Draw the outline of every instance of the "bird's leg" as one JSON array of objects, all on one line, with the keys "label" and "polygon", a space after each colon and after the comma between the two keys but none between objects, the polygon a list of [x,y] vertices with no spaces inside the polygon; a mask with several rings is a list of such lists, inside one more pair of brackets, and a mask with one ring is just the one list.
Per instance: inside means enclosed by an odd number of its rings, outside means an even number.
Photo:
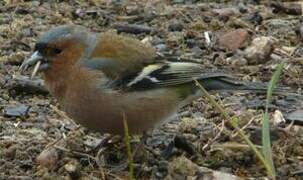
[{"label": "bird's leg", "polygon": [[[133,160],[134,158],[142,148],[144,148],[147,137],[148,139],[148,134],[145,132],[143,132],[141,139],[139,143],[135,148],[131,155],[132,157]],[[129,160],[127,159],[125,160],[124,160],[120,163],[117,165],[105,165],[111,169],[111,171],[121,171],[127,168],[129,164]],[[110,142],[108,142],[110,139],[110,137],[109,137],[107,143],[105,140],[104,143],[101,142],[98,147],[100,148],[107,144],[110,144]],[[98,153],[97,157],[102,156],[101,153],[103,153],[103,151],[101,148]]]},{"label": "bird's leg", "polygon": [[132,158],[134,158],[137,153],[145,146],[146,141],[148,137],[148,133],[144,131],[143,131],[141,139],[139,143],[136,147],[134,151],[132,153]]}]

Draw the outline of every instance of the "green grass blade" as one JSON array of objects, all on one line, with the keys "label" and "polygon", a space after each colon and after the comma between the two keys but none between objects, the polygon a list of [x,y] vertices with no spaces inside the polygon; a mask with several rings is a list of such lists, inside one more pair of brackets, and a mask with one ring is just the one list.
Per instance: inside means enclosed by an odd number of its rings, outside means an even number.
[{"label": "green grass blade", "polygon": [[221,105],[216,102],[205,89],[196,79],[195,81],[196,85],[200,88],[204,96],[205,95],[207,97],[210,102],[223,117],[228,120],[228,121],[232,126],[239,134],[243,139],[250,147],[253,151],[257,157],[261,162],[264,166],[269,176],[275,178],[274,173],[272,170],[271,166],[267,162],[262,154],[257,148],[250,140],[241,129],[238,125],[237,122],[239,120],[234,120],[234,118],[230,117],[228,114]]},{"label": "green grass blade", "polygon": [[270,134],[269,115],[268,110],[270,105],[272,101],[272,96],[274,89],[276,86],[282,72],[285,62],[283,62],[278,65],[277,69],[273,75],[268,87],[267,93],[266,106],[265,113],[263,117],[262,126],[262,140],[263,150],[263,154],[267,163],[268,165],[269,163],[272,172],[275,177],[275,169],[272,154],[271,142],[270,138]]},{"label": "green grass blade", "polygon": [[267,112],[266,111],[263,117],[262,128],[262,145],[263,155],[267,164],[270,166],[270,171],[272,172],[272,176],[275,176],[275,169],[272,156],[272,151],[270,137],[269,117],[269,116]]},{"label": "green grass blade", "polygon": [[130,142],[129,130],[126,117],[125,113],[123,113],[123,117],[124,133],[124,138],[127,150],[128,161],[129,165],[129,178],[130,180],[134,180],[134,170],[133,157],[131,149]]}]

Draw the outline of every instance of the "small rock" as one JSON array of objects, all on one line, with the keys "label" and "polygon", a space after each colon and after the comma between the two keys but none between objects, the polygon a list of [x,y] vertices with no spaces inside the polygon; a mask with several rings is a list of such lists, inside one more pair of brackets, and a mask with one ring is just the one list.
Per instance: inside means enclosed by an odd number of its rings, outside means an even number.
[{"label": "small rock", "polygon": [[190,23],[189,26],[190,30],[197,31],[206,31],[208,28],[208,24],[205,22],[201,20],[197,21],[195,21]]},{"label": "small rock", "polygon": [[179,156],[181,157],[176,158],[170,162],[168,166],[169,172],[169,176],[173,179],[186,179],[194,176],[198,170],[198,166],[195,164],[190,160],[183,156]]},{"label": "small rock", "polygon": [[153,38],[152,36],[147,36],[141,40],[142,43],[148,46],[152,46],[151,45]]},{"label": "small rock", "polygon": [[303,43],[303,25],[301,25],[299,29],[301,30],[299,30],[300,34],[300,38]]},{"label": "small rock", "polygon": [[177,31],[175,32],[169,32],[167,38],[167,44],[170,46],[174,46],[178,45],[182,43],[185,43],[184,38],[184,34],[181,32],[177,32]]},{"label": "small rock", "polygon": [[59,152],[54,148],[48,148],[44,150],[37,156],[36,160],[38,164],[49,169],[53,169],[58,163],[59,159]]},{"label": "small rock", "polygon": [[190,133],[198,126],[198,122],[194,119],[190,118],[186,118],[186,117],[182,119],[179,125],[179,128],[178,128],[180,132],[185,133]]},{"label": "small rock", "polygon": [[[300,57],[303,57],[303,47],[299,47],[296,51],[295,53],[295,55],[300,56]],[[303,39],[302,39],[303,40]],[[303,41],[302,42],[303,42]]]},{"label": "small rock", "polygon": [[5,157],[10,160],[11,160],[15,159],[17,148],[18,150],[18,147],[14,145],[10,146],[9,148],[5,149],[4,148],[3,154],[4,152],[4,157]]},{"label": "small rock", "polygon": [[276,109],[273,115],[273,124],[276,126],[278,126],[285,123],[286,122],[283,115],[281,111],[277,110]]},{"label": "small rock", "polygon": [[1,94],[1,96],[3,99],[8,101],[10,98],[10,96],[9,95],[5,93],[6,94]]},{"label": "small rock", "polygon": [[28,111],[30,107],[23,104],[15,106],[13,106],[5,107],[4,111],[4,115],[8,117],[21,117],[27,115]]},{"label": "small rock", "polygon": [[164,44],[159,44],[155,46],[156,50],[160,52],[162,52],[166,50],[167,48],[168,47]]},{"label": "small rock", "polygon": [[29,160],[24,160],[20,161],[20,163],[19,167],[25,170],[29,170],[33,167],[33,163],[31,159],[27,159]]},{"label": "small rock", "polygon": [[216,9],[212,10],[219,16],[219,19],[223,21],[227,21],[231,16],[235,16],[235,15],[240,13],[236,10],[238,9],[232,8],[223,8],[221,9]]},{"label": "small rock", "polygon": [[158,169],[162,171],[166,171],[167,169],[168,164],[167,161],[161,160],[160,162],[159,160]]},{"label": "small rock", "polygon": [[[6,81],[6,77],[4,75],[0,74],[0,85],[1,87],[5,85]],[[1,70],[1,66],[0,68]]]},{"label": "small rock", "polygon": [[185,0],[173,0],[172,3],[173,4],[184,4],[185,2]]},{"label": "small rock", "polygon": [[109,141],[107,136],[105,136],[101,138],[101,137],[92,136],[88,136],[85,138],[85,142],[84,140],[83,145],[85,145],[87,147],[91,148],[95,148],[102,147],[104,145],[108,143],[108,141]]},{"label": "small rock", "polygon": [[81,151],[79,152],[83,151],[84,146],[85,146],[83,141],[79,139],[73,138],[75,139],[70,138],[72,139],[67,139],[66,142],[66,146],[70,149],[76,151]]},{"label": "small rock", "polygon": [[201,56],[203,55],[203,50],[200,48],[196,46],[192,48],[192,51],[193,57],[198,59],[202,57]]},{"label": "small rock", "polygon": [[297,35],[298,36],[300,41],[303,42],[303,24],[301,24],[301,25],[297,27],[295,31]]},{"label": "small rock", "polygon": [[21,176],[14,175],[6,177],[4,175],[4,179],[11,180],[17,180],[15,179],[20,180],[32,180],[33,178],[29,176]]},{"label": "small rock", "polygon": [[72,161],[64,165],[64,169],[68,172],[72,180],[73,179],[78,179],[80,177],[79,164],[77,161]]},{"label": "small rock", "polygon": [[286,3],[276,2],[272,2],[271,5],[271,7],[275,8],[273,10],[274,13],[280,13],[280,12],[291,15],[302,15],[302,10],[303,4],[299,3]]},{"label": "small rock", "polygon": [[244,58],[238,58],[233,61],[231,62],[233,63],[231,63],[233,67],[236,67],[243,66],[247,65],[247,60]]},{"label": "small rock", "polygon": [[265,62],[269,60],[272,53],[274,49],[274,41],[272,38],[268,37],[258,37],[253,40],[251,45],[245,49],[244,54],[248,61],[248,64],[260,64]]},{"label": "small rock", "polygon": [[262,0],[248,0],[247,3],[249,4],[256,5],[260,5],[261,1]]},{"label": "small rock", "polygon": [[210,22],[208,24],[208,29],[212,30],[210,31],[215,31],[219,30],[224,27],[225,23],[214,18],[212,18]]},{"label": "small rock", "polygon": [[247,59],[244,58],[243,55],[236,53],[236,54],[230,57],[226,58],[226,60],[225,60],[227,63],[232,65],[232,67],[239,67],[247,65]]},{"label": "small rock", "polygon": [[196,41],[193,39],[186,39],[186,44],[188,48],[192,48],[196,45]]},{"label": "small rock", "polygon": [[295,171],[291,173],[293,176],[299,176],[297,177],[302,176],[303,176],[303,169],[301,169],[296,171]]},{"label": "small rock", "polygon": [[[196,153],[194,145],[191,142],[193,141],[188,141],[185,136],[186,135],[176,135],[174,139],[174,145],[175,147],[184,151],[191,155],[195,155]],[[190,139],[196,139],[196,137],[193,137],[194,135],[189,138]]]},{"label": "small rock", "polygon": [[230,167],[221,167],[219,168],[220,172],[225,173],[230,173],[231,175],[232,171],[232,168]]},{"label": "small rock", "polygon": [[219,171],[215,171],[211,169],[204,167],[199,167],[199,169],[197,173],[196,179],[213,179],[217,180],[221,179],[230,180],[239,180],[243,179],[243,178],[230,174],[232,173],[227,173],[223,171],[224,172]]},{"label": "small rock", "polygon": [[172,23],[174,24],[170,24],[168,27],[168,30],[171,31],[182,31],[184,27],[181,23]]},{"label": "small rock", "polygon": [[234,51],[239,48],[244,46],[247,41],[249,37],[248,31],[244,29],[236,29],[236,30],[229,32],[220,37],[219,36],[218,44],[219,42],[219,46],[226,48],[229,50]]},{"label": "small rock", "polygon": [[167,175],[168,171],[168,165],[167,161],[161,160],[160,162],[159,160],[158,166],[157,173],[156,171],[156,176],[162,179]]},{"label": "small rock", "polygon": [[275,29],[283,29],[281,28],[286,29],[290,29],[290,25],[291,25],[289,22],[289,20],[279,19],[273,19],[267,23],[268,28]]},{"label": "small rock", "polygon": [[25,28],[22,32],[23,36],[27,37],[31,37],[35,34],[34,33],[32,28]]},{"label": "small rock", "polygon": [[259,12],[255,12],[255,13],[251,15],[247,18],[248,20],[249,21],[254,24],[257,25],[261,25],[262,21],[263,23],[263,18],[261,14]]},{"label": "small rock", "polygon": [[289,123],[289,121],[294,121],[294,125],[295,124],[303,125],[303,110],[297,110],[295,111],[294,111],[286,115],[286,119]]},{"label": "small rock", "polygon": [[248,7],[242,3],[239,3],[238,5],[238,9],[240,13],[247,13],[248,11]]}]

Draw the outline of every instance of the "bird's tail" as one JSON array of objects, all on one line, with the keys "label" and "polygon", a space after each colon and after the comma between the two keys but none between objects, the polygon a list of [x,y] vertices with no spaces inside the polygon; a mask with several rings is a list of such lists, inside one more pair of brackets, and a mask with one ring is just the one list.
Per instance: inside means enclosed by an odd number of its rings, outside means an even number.
[{"label": "bird's tail", "polygon": [[[199,82],[206,90],[211,91],[244,91],[258,93],[262,93],[266,94],[268,87],[269,83],[255,82],[248,82],[238,81],[234,79],[227,77],[216,77],[212,78],[203,79],[199,80]],[[273,91],[273,94],[290,95],[288,94],[298,95],[295,91],[288,87],[282,86],[276,86]]]}]

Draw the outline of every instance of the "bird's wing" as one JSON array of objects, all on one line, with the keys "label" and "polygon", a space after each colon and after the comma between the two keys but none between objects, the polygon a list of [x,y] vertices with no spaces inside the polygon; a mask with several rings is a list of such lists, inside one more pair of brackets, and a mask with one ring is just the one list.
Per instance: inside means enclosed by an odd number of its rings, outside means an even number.
[{"label": "bird's wing", "polygon": [[190,83],[194,82],[195,79],[199,81],[203,79],[218,78],[230,78],[230,76],[224,73],[216,72],[209,70],[205,70],[200,64],[188,62],[167,62],[163,63],[158,63],[149,65],[142,69],[142,71],[138,73],[134,76],[130,76],[117,82],[116,86],[124,89],[131,90],[145,90],[153,88],[163,87],[167,87]]},{"label": "bird's wing", "polygon": [[[139,73],[135,76],[129,76],[124,79],[116,81],[113,85],[121,89],[133,91],[146,90],[154,88],[165,87],[173,87],[178,85],[182,91],[182,93],[186,92],[187,93],[195,87],[195,79],[207,90],[212,91],[242,91],[255,92],[266,93],[268,87],[268,83],[258,82],[246,82],[237,80],[236,78],[223,72],[211,69],[207,69],[200,64],[189,62],[167,62],[163,63],[152,64],[147,66]],[[279,86],[274,89],[274,94],[294,94],[289,87]]]},{"label": "bird's wing", "polygon": [[130,37],[118,35],[111,32],[107,32],[100,35],[97,39],[96,43],[91,52],[84,60],[83,58],[83,63],[87,65],[92,68],[101,68],[106,75],[112,79],[118,79],[128,75],[129,74],[140,72],[142,68],[149,64],[154,63],[156,54],[154,48],[151,47],[142,43],[138,40]]},{"label": "bird's wing", "polygon": [[[218,91],[222,90],[227,91],[244,91],[265,93],[267,89],[268,84],[260,82],[247,82],[239,81],[232,76],[225,73],[206,68],[197,63],[187,62],[167,62],[150,64],[141,69],[141,71],[123,76],[117,79],[111,79],[108,83],[108,88],[116,89],[124,91],[141,91],[148,90],[156,88],[165,87],[174,87],[180,85],[186,85],[181,87],[185,97],[195,87],[194,83],[196,79],[206,90],[213,90]],[[110,67],[112,62],[105,59],[102,61],[99,59],[96,63],[92,60],[87,63],[86,66],[92,69],[97,70],[101,70],[105,67]],[[274,94],[284,94],[290,91],[290,89],[286,87],[280,86],[275,89]]]}]

